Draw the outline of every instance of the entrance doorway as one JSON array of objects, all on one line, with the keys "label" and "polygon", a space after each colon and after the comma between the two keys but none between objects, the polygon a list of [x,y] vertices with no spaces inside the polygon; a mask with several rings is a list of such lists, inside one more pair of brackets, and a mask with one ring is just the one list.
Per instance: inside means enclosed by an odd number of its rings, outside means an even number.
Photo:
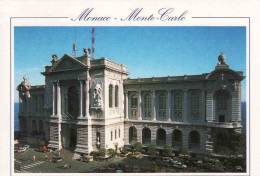
[{"label": "entrance doorway", "polygon": [[64,149],[67,149],[73,151],[75,149],[77,142],[77,129],[75,125],[71,124],[63,124],[62,127],[62,145]]}]

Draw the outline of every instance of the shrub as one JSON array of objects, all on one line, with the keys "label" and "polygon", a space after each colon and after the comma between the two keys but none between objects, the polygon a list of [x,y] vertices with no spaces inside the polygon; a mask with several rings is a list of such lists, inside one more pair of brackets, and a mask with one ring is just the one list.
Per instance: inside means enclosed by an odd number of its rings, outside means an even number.
[{"label": "shrub", "polygon": [[188,150],[185,148],[181,148],[179,152],[181,154],[187,155],[188,154]]},{"label": "shrub", "polygon": [[157,152],[156,151],[156,146],[152,144],[148,146],[147,153],[150,155],[155,156]]},{"label": "shrub", "polygon": [[133,144],[133,147],[134,151],[141,152],[142,151],[142,147],[143,147],[141,143],[139,142],[137,142]]},{"label": "shrub", "polygon": [[97,151],[93,151],[89,154],[95,158],[98,157],[105,156],[106,150],[103,148],[102,148]]},{"label": "shrub", "polygon": [[110,148],[107,150],[107,154],[110,156],[114,157],[116,155],[116,151],[114,149]]},{"label": "shrub", "polygon": [[162,155],[165,156],[171,156],[172,152],[172,147],[169,145],[164,145],[164,147],[162,151]]}]

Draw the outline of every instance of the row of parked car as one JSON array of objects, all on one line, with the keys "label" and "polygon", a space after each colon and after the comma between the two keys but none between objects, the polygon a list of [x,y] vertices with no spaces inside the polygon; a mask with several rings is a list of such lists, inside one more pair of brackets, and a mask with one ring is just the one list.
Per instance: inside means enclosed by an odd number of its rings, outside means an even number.
[{"label": "row of parked car", "polygon": [[24,152],[30,148],[30,146],[28,145],[22,145],[24,146],[19,146],[15,147],[14,152],[16,153],[20,153]]}]

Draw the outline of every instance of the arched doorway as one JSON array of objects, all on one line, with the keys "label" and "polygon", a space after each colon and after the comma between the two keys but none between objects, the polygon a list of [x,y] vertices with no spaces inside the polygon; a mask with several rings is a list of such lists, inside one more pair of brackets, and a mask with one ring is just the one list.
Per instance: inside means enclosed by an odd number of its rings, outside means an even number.
[{"label": "arched doorway", "polygon": [[74,86],[70,87],[69,86],[68,93],[68,112],[72,117],[76,118],[78,116],[79,112],[79,96],[77,88]]},{"label": "arched doorway", "polygon": [[61,134],[62,140],[62,144],[63,148],[73,151],[75,149],[77,141],[77,129],[75,125],[69,124],[62,124],[62,136]]},{"label": "arched doorway", "polygon": [[142,134],[142,144],[150,144],[151,142],[151,130],[149,128],[145,127],[144,129],[143,127]]},{"label": "arched doorway", "polygon": [[200,134],[196,131],[191,131],[189,135],[189,148],[192,149],[199,149],[200,147]]},{"label": "arched doorway", "polygon": [[137,129],[133,126],[132,125],[129,129],[129,144],[131,144],[137,142]]},{"label": "arched doorway", "polygon": [[227,90],[219,90],[215,92],[214,97],[216,106],[215,107],[215,112],[216,120],[219,122],[224,122],[228,121],[229,113],[230,96]]},{"label": "arched doorway", "polygon": [[176,129],[175,129],[172,134],[172,146],[176,148],[181,148],[182,146],[182,132],[180,130]]},{"label": "arched doorway", "polygon": [[163,129],[161,128],[157,130],[156,144],[160,146],[164,146],[166,143],[166,131]]}]

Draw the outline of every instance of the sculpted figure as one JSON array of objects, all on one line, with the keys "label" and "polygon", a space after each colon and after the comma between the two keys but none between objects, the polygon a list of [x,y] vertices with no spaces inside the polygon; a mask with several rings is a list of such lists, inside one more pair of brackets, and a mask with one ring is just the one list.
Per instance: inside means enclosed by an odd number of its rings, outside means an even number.
[{"label": "sculpted figure", "polygon": [[101,110],[102,106],[102,102],[103,104],[102,97],[102,89],[101,84],[97,83],[94,88],[93,95],[93,107],[96,108],[100,108]]},{"label": "sculpted figure", "polygon": [[30,92],[29,92],[31,88],[31,87],[28,80],[24,77],[23,76],[23,80],[17,87],[17,89],[19,92],[20,101],[25,100],[29,98],[30,98]]},{"label": "sculpted figure", "polygon": [[225,62],[225,58],[223,53],[221,53],[218,57],[219,64],[221,65],[226,64]]},{"label": "sculpted figure", "polygon": [[85,55],[85,56],[89,57],[90,56],[90,52],[91,52],[90,48],[84,48],[83,51]]}]

